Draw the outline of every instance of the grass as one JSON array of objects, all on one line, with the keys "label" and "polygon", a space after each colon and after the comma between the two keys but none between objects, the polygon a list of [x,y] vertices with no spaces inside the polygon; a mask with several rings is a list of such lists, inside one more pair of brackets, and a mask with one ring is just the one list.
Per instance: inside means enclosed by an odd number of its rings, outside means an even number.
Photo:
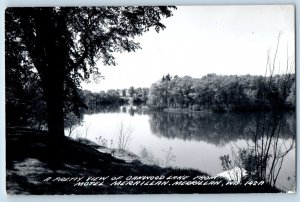
[{"label": "grass", "polygon": [[118,149],[122,150],[126,150],[130,143],[132,139],[133,129],[129,124],[129,126],[125,126],[122,121],[116,130],[115,133],[115,134],[117,138],[117,145]]}]

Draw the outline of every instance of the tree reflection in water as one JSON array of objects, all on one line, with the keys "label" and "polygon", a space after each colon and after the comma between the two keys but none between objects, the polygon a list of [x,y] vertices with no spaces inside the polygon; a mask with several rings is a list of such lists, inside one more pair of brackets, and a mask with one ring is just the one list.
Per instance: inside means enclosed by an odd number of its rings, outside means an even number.
[{"label": "tree reflection in water", "polygon": [[[239,155],[243,157],[242,161],[244,161],[245,167],[249,174],[249,177],[252,178],[263,180],[269,183],[274,186],[276,183],[279,174],[283,164],[284,158],[295,146],[296,131],[295,124],[290,124],[289,128],[292,132],[288,138],[283,139],[282,134],[284,134],[286,127],[287,118],[280,113],[276,112],[273,112],[268,116],[264,113],[253,121],[251,126],[248,128],[247,133],[248,137],[252,140],[247,142],[248,146],[247,151],[243,153],[248,153],[248,155]],[[295,119],[295,112],[291,115]]]},{"label": "tree reflection in water", "polygon": [[[223,146],[227,144],[241,139],[250,140],[253,138],[249,132],[249,128],[253,128],[255,120],[259,121],[263,115],[269,120],[273,113],[189,113],[155,112],[151,112],[149,115],[150,128],[153,134],[168,138],[177,138],[185,140],[204,141],[210,144],[213,144],[217,146]],[[292,138],[295,134],[295,113],[281,113],[282,119],[281,129],[278,135],[284,139]]]},{"label": "tree reflection in water", "polygon": [[[220,114],[216,113],[179,113],[157,112],[150,112],[149,117],[150,127],[153,134],[169,138],[178,138],[186,140],[202,141],[222,147],[230,143],[233,145],[233,151],[231,157],[232,158],[231,165],[226,165],[230,168],[238,167],[246,170],[248,174],[248,179],[257,180],[263,180],[273,185],[275,185],[284,161],[284,158],[295,146],[296,127],[295,112],[270,112],[248,113],[224,113]],[[245,140],[247,143],[247,148],[241,148],[235,142],[238,140]]]}]

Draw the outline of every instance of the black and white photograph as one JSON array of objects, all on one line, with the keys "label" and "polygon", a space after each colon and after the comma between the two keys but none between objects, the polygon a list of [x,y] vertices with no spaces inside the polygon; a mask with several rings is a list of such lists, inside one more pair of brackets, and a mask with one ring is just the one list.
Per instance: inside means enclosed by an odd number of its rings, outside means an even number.
[{"label": "black and white photograph", "polygon": [[158,6],[97,6],[75,7],[6,7],[5,13],[5,99],[6,191],[8,195],[92,195],[115,194],[153,194],[280,193],[285,194],[296,193],[296,95],[295,36],[295,7],[291,5],[222,5]]}]

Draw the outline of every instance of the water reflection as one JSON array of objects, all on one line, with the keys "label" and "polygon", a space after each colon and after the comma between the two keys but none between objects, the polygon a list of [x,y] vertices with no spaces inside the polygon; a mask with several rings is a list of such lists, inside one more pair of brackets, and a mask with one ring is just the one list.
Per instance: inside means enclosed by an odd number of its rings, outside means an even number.
[{"label": "water reflection", "polygon": [[[248,137],[250,137],[251,141],[247,141],[247,148],[238,148],[237,153],[232,155],[234,164],[234,166],[242,168],[246,170],[248,174],[248,178],[251,180],[262,180],[267,182],[273,186],[275,186],[280,172],[282,168],[284,159],[290,151],[294,149],[295,145],[295,124],[289,125],[287,124],[293,122],[289,119],[288,123],[286,118],[295,118],[295,116],[287,117],[279,113],[274,112],[272,113],[261,113],[252,123],[248,128],[246,133]],[[231,166],[226,161],[222,161],[222,165],[227,165]],[[287,129],[292,132],[290,136],[284,135],[288,132]]]},{"label": "water reflection", "polygon": [[[149,121],[151,130],[154,135],[170,138],[179,138],[184,140],[205,141],[205,142],[219,146],[223,146],[227,143],[241,139],[249,140],[253,138],[249,133],[249,129],[255,127],[257,123],[261,122],[263,118],[267,122],[273,123],[272,117],[272,113],[213,113],[209,114],[195,113],[179,113],[157,112],[149,113]],[[277,117],[281,117],[281,130],[279,132],[280,137],[285,138],[290,138],[295,136],[295,113],[278,113]]]},{"label": "water reflection", "polygon": [[[262,153],[251,151],[257,141],[257,150],[262,146],[258,144],[263,139],[264,144],[269,144],[273,149],[268,151],[276,151],[280,161],[273,163],[280,165],[285,157],[285,159],[278,182],[288,187],[287,177],[293,177],[295,170],[295,148],[290,152],[287,157],[282,155],[283,148],[287,148],[292,144],[296,134],[296,124],[295,113],[290,113],[284,112],[273,114],[268,112],[254,113],[185,113],[163,112],[153,112],[147,111],[144,106],[136,106],[127,105],[123,106],[100,106],[86,112],[83,120],[84,126],[78,127],[79,133],[86,134],[87,128],[85,124],[91,124],[87,138],[93,141],[100,136],[106,140],[116,139],[115,130],[122,121],[126,126],[131,125],[134,129],[133,138],[129,150],[136,154],[141,153],[141,148],[145,147],[152,153],[146,152],[145,148],[142,153],[150,159],[153,163],[157,163],[159,159],[169,159],[165,156],[172,156],[167,148],[172,148],[172,153],[176,157],[176,161],[171,161],[172,166],[193,168],[208,172],[213,175],[223,172],[219,157],[230,153],[232,161],[236,161],[231,154],[233,144],[247,151],[244,156],[249,157],[252,167],[245,168],[252,171],[255,177],[255,172],[261,172],[256,167],[254,170],[255,161],[260,158]],[[269,162],[257,167],[272,167],[273,161],[269,157]],[[272,174],[273,182],[277,175],[276,171]],[[273,138],[271,142],[265,137],[278,137]],[[236,156],[238,156],[238,150],[236,150]],[[268,171],[265,176],[270,175]],[[268,153],[274,156],[273,152]],[[280,130],[275,128],[279,126]],[[165,160],[163,164],[167,164]]]},{"label": "water reflection", "polygon": [[121,105],[123,106],[117,105],[96,105],[92,107],[94,108],[90,108],[84,111],[83,113],[86,114],[107,113],[127,113],[131,115],[129,116],[134,116],[135,114],[140,115],[147,114],[147,111],[145,106],[143,105]]},{"label": "water reflection", "polygon": [[[258,181],[262,180],[267,182],[273,186],[277,185],[277,181],[286,157],[290,151],[294,151],[296,134],[296,118],[294,112],[271,112],[249,113],[214,113],[210,114],[192,113],[178,113],[157,112],[149,114],[149,121],[151,130],[153,134],[171,139],[176,138],[184,140],[204,142],[221,147],[231,143],[232,147],[231,154],[225,154],[220,157],[222,166],[224,171],[228,170],[233,171],[237,169],[246,171],[248,175],[245,179]],[[236,144],[237,140],[242,140],[246,142],[246,147]]]},{"label": "water reflection", "polygon": [[96,105],[84,111],[84,114],[88,114],[105,113],[120,113],[120,106],[118,105]]}]

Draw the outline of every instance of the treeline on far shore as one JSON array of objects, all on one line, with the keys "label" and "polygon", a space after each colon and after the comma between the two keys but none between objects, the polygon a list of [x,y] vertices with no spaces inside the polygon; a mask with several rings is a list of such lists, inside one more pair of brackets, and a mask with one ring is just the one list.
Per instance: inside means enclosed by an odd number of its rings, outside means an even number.
[{"label": "treeline on far shore", "polygon": [[83,90],[81,93],[82,96],[86,105],[91,108],[94,108],[94,106],[103,105],[114,105],[133,104],[137,105],[142,104],[146,104],[147,100],[148,100],[149,88],[144,88],[138,87],[140,88],[129,87],[131,88],[117,89],[110,89],[106,91],[94,92],[92,92],[88,90]]},{"label": "treeline on far shore", "polygon": [[231,75],[227,76],[223,75],[209,74],[200,78],[193,78],[189,76],[180,77],[167,74],[149,88],[137,88],[131,87],[127,89],[122,89],[103,91],[96,93],[85,90],[82,93],[86,105],[90,107],[101,105],[141,104],[146,104],[150,109],[157,110],[178,110],[201,111],[214,111],[218,112],[227,111],[250,111],[273,110],[281,110],[294,109],[295,105],[295,74],[276,75],[267,77],[261,76],[241,75],[243,76]]},{"label": "treeline on far shore", "polygon": [[231,75],[223,75],[209,74],[200,78],[193,78],[189,76],[180,77],[176,76],[173,77],[168,74],[151,86],[149,94],[149,99],[147,103],[150,108],[162,110],[165,109],[178,109],[196,111],[215,111],[219,112],[226,111],[250,111],[273,110],[280,110],[295,109],[295,74],[288,74],[268,76],[268,77],[261,76],[241,75],[243,76]]},{"label": "treeline on far shore", "polygon": [[[158,81],[152,84],[150,88],[141,88],[133,87],[121,89],[113,89],[105,91],[95,92],[80,89],[73,85],[66,84],[65,93],[64,111],[66,126],[70,116],[77,119],[87,110],[97,109],[104,106],[113,106],[117,107],[126,104],[138,105],[142,104],[147,106],[149,110],[172,110],[216,112],[235,111],[239,112],[246,111],[279,110],[284,110],[295,109],[295,74],[274,75],[269,77],[245,75],[241,76],[233,75],[228,76],[212,74],[209,74],[200,78],[193,78],[189,76],[180,77],[167,74]],[[46,113],[47,109],[41,86],[42,85],[37,75],[33,73],[26,77],[19,79],[11,79],[6,82],[6,110],[11,112],[6,114],[6,122],[7,126],[28,126],[41,129],[46,123]]]}]

